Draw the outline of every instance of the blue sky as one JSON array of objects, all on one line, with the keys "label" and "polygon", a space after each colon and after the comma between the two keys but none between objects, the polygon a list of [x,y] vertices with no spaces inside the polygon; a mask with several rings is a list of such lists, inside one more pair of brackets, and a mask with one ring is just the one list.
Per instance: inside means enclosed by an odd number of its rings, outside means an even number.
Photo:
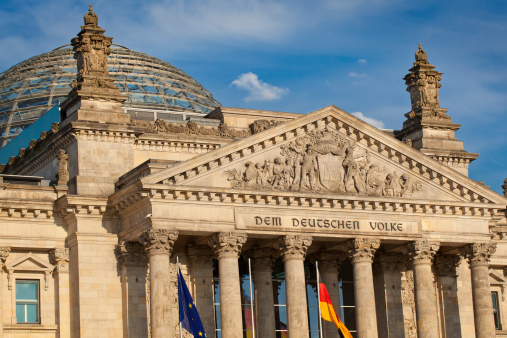
[{"label": "blue sky", "polygon": [[[390,129],[401,129],[405,114],[410,110],[410,100],[402,79],[412,65],[418,42],[422,43],[430,62],[443,74],[440,101],[454,122],[463,125],[457,134],[467,151],[482,154],[470,167],[470,177],[484,182],[499,193],[507,172],[507,1],[483,1],[321,0],[306,1],[300,0],[172,0],[97,0],[92,2],[99,17],[99,24],[115,42],[162,59],[182,69],[202,84],[223,106],[305,113],[333,104],[348,112],[368,118],[371,123]],[[68,43],[78,32],[90,1],[68,0],[1,0],[0,5],[0,72],[21,61]]]}]

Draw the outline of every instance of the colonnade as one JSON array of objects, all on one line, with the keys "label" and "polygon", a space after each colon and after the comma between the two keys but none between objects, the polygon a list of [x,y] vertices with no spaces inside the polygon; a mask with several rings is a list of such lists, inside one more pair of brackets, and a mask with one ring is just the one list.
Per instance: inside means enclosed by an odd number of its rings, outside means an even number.
[{"label": "colonnade", "polygon": [[[275,320],[273,292],[271,275],[273,262],[279,255],[284,261],[287,314],[287,328],[291,338],[305,338],[309,336],[304,262],[308,248],[312,245],[312,237],[301,235],[289,235],[281,237],[273,243],[273,248],[253,248],[243,254],[252,259],[256,306],[257,336],[265,338],[275,337]],[[380,240],[369,238],[354,238],[343,243],[341,251],[323,251],[312,255],[311,259],[321,262],[322,280],[327,285],[335,308],[339,310],[338,277],[338,267],[344,259],[349,258],[353,267],[357,338],[378,338],[377,318],[372,265],[375,253],[380,246]],[[172,282],[170,274],[169,257],[178,236],[178,232],[162,229],[151,229],[140,235],[140,242],[144,247],[150,264],[150,312],[151,334],[153,338],[173,336],[173,326],[170,306],[172,297],[170,286]],[[208,244],[218,260],[220,304],[221,334],[223,338],[243,337],[240,279],[238,260],[248,237],[243,233],[215,233],[209,239]],[[438,337],[439,333],[432,267],[434,257],[440,247],[439,243],[421,240],[410,242],[402,248],[402,252],[410,259],[414,275],[414,288],[417,325],[417,333],[420,338]],[[460,253],[469,260],[472,282],[476,336],[482,338],[495,337],[495,329],[489,283],[489,258],[495,251],[495,245],[491,243],[475,243],[462,246]],[[324,326],[328,337],[336,336],[336,329],[332,326]]]}]

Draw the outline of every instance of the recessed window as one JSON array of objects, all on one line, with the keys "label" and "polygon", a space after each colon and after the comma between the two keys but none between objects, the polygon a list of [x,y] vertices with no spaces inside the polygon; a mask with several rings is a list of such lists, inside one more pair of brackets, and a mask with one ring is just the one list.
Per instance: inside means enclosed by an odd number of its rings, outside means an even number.
[{"label": "recessed window", "polygon": [[40,323],[39,308],[39,280],[16,280],[16,313],[17,323]]}]

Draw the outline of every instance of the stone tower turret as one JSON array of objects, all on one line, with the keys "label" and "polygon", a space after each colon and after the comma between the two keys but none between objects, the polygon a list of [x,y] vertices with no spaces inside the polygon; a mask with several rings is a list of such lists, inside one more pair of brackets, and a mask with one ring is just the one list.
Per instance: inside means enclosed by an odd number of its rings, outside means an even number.
[{"label": "stone tower turret", "polygon": [[427,55],[419,42],[419,47],[415,55],[415,60],[409,74],[404,77],[407,89],[410,94],[412,110],[404,116],[408,119],[403,123],[403,129],[395,132],[395,137],[412,144],[414,148],[463,174],[468,176],[468,165],[480,155],[464,151],[463,142],[455,138],[455,133],[461,125],[453,123],[447,113],[448,109],[440,107],[439,98],[440,81],[443,73],[436,71],[434,66],[429,63]]}]

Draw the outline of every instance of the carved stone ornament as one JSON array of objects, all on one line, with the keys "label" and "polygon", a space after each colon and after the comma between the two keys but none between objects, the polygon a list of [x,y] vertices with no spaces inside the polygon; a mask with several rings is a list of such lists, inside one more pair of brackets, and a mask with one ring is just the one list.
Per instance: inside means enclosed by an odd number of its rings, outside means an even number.
[{"label": "carved stone ornament", "polygon": [[404,255],[397,253],[381,253],[378,258],[374,263],[374,268],[380,273],[400,273],[406,269],[405,262],[406,264]]},{"label": "carved stone ornament", "polygon": [[54,265],[56,270],[59,271],[67,266],[70,260],[70,252],[69,248],[56,248],[50,251],[50,262]]},{"label": "carved stone ornament", "polygon": [[195,267],[197,266],[203,268],[213,268],[213,261],[214,255],[211,248],[207,245],[192,245],[192,244],[188,246],[187,252],[188,250],[188,255],[193,266]]},{"label": "carved stone ornament", "polygon": [[57,185],[62,186],[68,185],[67,184],[69,180],[68,161],[68,155],[64,149],[60,149],[57,156],[57,160],[58,170],[56,174],[57,184]]},{"label": "carved stone ornament", "polygon": [[409,173],[401,174],[384,168],[378,160],[372,158],[368,150],[358,147],[355,141],[349,139],[332,129],[327,128],[323,130],[314,130],[281,146],[280,155],[265,159],[263,163],[249,161],[244,164],[244,169],[231,169],[224,172],[227,176],[232,188],[265,189],[272,189],[284,191],[301,191],[324,192],[359,194],[373,196],[404,197],[415,195],[421,192],[422,184]]},{"label": "carved stone ornament", "polygon": [[440,248],[440,244],[436,242],[426,241],[415,241],[408,244],[407,246],[403,247],[402,252],[410,257],[412,264],[431,264],[435,255]]},{"label": "carved stone ornament", "polygon": [[247,234],[239,234],[230,232],[228,233],[216,233],[210,237],[208,242],[211,247],[214,251],[218,258],[225,257],[234,257],[238,258],[241,251],[242,246],[246,243],[247,239]]},{"label": "carved stone ornament", "polygon": [[116,246],[116,251],[118,259],[122,266],[145,266],[147,261],[143,245],[137,242],[127,242],[121,241]]},{"label": "carved stone ornament", "polygon": [[416,317],[414,286],[413,270],[408,270],[402,275],[401,288],[401,292],[403,308],[405,337],[408,338],[417,338],[417,324],[415,319]]},{"label": "carved stone ornament", "polygon": [[149,230],[141,234],[138,242],[142,244],[147,255],[165,254],[170,255],[173,248],[174,244],[178,237],[178,232],[165,229],[149,229]]},{"label": "carved stone ornament", "polygon": [[4,264],[6,260],[10,253],[11,249],[11,247],[7,246],[2,246],[4,247],[0,247],[0,256],[1,264]]},{"label": "carved stone ornament", "polygon": [[372,263],[374,255],[377,249],[380,248],[380,241],[375,239],[365,238],[355,238],[357,239],[352,239],[342,246],[344,252],[348,253],[352,263],[364,262],[368,262]]},{"label": "carved stone ornament", "polygon": [[491,257],[496,251],[497,244],[493,242],[484,242],[482,243],[474,243],[466,246],[460,250],[460,253],[468,259],[471,266],[476,265],[488,265]]},{"label": "carved stone ornament", "polygon": [[252,265],[252,270],[267,270],[271,271],[273,265],[275,261],[279,256],[279,252],[273,248],[253,248],[244,253],[244,257],[246,260],[250,257]]},{"label": "carved stone ornament", "polygon": [[322,251],[312,254],[309,258],[312,263],[318,262],[318,268],[321,273],[329,273],[338,274],[339,268],[343,261],[347,259],[347,256],[343,251],[330,250],[328,251]]},{"label": "carved stone ornament", "polygon": [[311,245],[313,240],[312,237],[308,236],[292,235],[288,235],[280,238],[275,242],[275,246],[279,251],[283,260],[294,259],[299,259],[303,260],[305,258],[307,250]]},{"label": "carved stone ornament", "polygon": [[457,276],[457,268],[461,262],[461,255],[437,255],[435,259],[435,269],[439,276]]}]

